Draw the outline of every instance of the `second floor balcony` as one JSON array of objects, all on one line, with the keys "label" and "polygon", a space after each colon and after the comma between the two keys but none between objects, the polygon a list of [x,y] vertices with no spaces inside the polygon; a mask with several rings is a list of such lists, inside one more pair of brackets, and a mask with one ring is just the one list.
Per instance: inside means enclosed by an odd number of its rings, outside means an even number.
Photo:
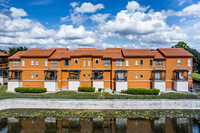
[{"label": "second floor balcony", "polygon": [[127,72],[128,74],[127,70],[116,70],[115,73],[116,77],[116,81],[127,81]]},{"label": "second floor balcony", "polygon": [[68,79],[71,80],[80,80],[80,70],[69,70],[69,75]]},{"label": "second floor balcony", "polygon": [[44,70],[45,79],[46,81],[49,80],[57,80],[57,70]]},{"label": "second floor balcony", "polygon": [[182,69],[176,69],[178,70],[174,70],[174,80],[177,81],[188,81],[188,72],[190,71]]},{"label": "second floor balcony", "polygon": [[9,72],[9,75],[8,80],[21,80],[22,78],[22,70],[14,69],[16,70],[11,70],[7,71]]},{"label": "second floor balcony", "polygon": [[166,70],[157,69],[153,69],[155,70],[152,70],[152,78],[150,78],[154,81],[165,81],[166,79]]},{"label": "second floor balcony", "polygon": [[104,78],[104,71],[102,70],[93,70],[92,77],[93,80],[103,80]]}]

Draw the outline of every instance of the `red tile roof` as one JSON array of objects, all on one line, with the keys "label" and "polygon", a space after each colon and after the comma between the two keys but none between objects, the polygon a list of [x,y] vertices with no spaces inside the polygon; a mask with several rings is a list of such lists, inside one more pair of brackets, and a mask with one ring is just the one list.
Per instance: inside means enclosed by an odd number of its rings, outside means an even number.
[{"label": "red tile roof", "polygon": [[124,57],[154,57],[155,56],[151,51],[150,49],[122,49],[122,50]]},{"label": "red tile roof", "polygon": [[8,55],[2,52],[0,52],[0,57],[3,57],[8,56]]},{"label": "red tile roof", "polygon": [[158,48],[158,51],[162,53],[165,57],[193,57],[193,55],[182,48]]},{"label": "red tile roof", "polygon": [[36,48],[32,48],[26,51],[21,55],[19,56],[22,57],[48,57],[53,54],[54,50],[55,52],[55,48],[53,49],[42,49]]},{"label": "red tile roof", "polygon": [[50,56],[49,60],[58,60],[67,59],[65,60],[70,59],[71,59],[70,54],[71,56],[72,50],[62,51],[57,50]]},{"label": "red tile roof", "polygon": [[102,59],[114,59],[112,60],[120,59],[124,59],[122,53],[121,49],[122,50],[123,49],[115,48],[108,48],[103,52],[103,56]]},{"label": "red tile roof", "polygon": [[12,60],[20,60],[20,54],[21,56],[24,52],[25,54],[25,51],[20,51],[18,52],[7,59]]},{"label": "red tile roof", "polygon": [[166,59],[166,58],[162,56],[162,54],[158,51],[151,51],[155,56],[154,55],[154,59],[159,59],[163,60]]},{"label": "red tile roof", "polygon": [[73,50],[73,51],[71,55],[71,57],[102,57],[103,55],[103,49],[89,48],[80,48]]}]

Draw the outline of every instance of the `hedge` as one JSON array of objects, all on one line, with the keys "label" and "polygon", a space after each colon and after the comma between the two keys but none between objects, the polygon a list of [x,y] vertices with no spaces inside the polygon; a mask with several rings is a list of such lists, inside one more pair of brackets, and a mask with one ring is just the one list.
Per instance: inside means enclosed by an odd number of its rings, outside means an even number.
[{"label": "hedge", "polygon": [[46,88],[42,88],[30,87],[17,87],[16,89],[15,87],[15,92],[24,93],[42,93],[47,91],[47,89]]},{"label": "hedge", "polygon": [[158,95],[160,91],[159,89],[153,89],[155,88],[151,89],[139,88],[128,88],[128,94],[142,95]]},{"label": "hedge", "polygon": [[95,87],[78,87],[78,91],[83,92],[94,92],[95,91]]},{"label": "hedge", "polygon": [[103,93],[105,89],[103,88],[98,88],[98,92],[101,92],[103,89]]}]

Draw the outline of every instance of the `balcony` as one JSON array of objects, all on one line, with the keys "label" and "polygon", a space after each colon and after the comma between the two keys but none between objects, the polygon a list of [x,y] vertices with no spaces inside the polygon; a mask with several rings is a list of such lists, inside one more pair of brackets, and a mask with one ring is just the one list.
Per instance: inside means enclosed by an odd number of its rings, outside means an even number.
[{"label": "balcony", "polygon": [[127,81],[127,77],[120,77],[116,76],[116,80],[119,81]]},{"label": "balcony", "polygon": [[48,81],[46,80],[52,81],[53,80],[57,80],[57,70],[44,70],[45,80]]},{"label": "balcony", "polygon": [[174,80],[177,81],[188,81],[188,72],[190,71],[186,70],[182,69],[183,70],[179,69],[176,69],[178,70],[174,70]]},{"label": "balcony", "polygon": [[69,75],[68,80],[80,80],[80,70],[69,70]]},{"label": "balcony", "polygon": [[92,76],[93,74],[92,79],[95,80],[103,80],[104,78],[104,71],[102,70],[93,70]]},{"label": "balcony", "polygon": [[16,70],[18,69],[14,70],[9,70],[9,75],[8,80],[21,80],[22,78],[22,70]]},{"label": "balcony", "polygon": [[127,70],[116,70],[115,73],[116,77],[116,81],[127,81]]},{"label": "balcony", "polygon": [[161,70],[157,69],[158,70],[154,69],[152,72],[152,78],[150,78],[154,81],[165,81],[166,79],[166,70],[163,70],[159,69]]}]

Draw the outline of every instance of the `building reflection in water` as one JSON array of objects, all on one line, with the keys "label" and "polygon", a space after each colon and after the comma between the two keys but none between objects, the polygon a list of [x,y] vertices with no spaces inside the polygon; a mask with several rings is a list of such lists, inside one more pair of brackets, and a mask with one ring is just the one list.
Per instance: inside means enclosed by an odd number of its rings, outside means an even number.
[{"label": "building reflection in water", "polygon": [[39,118],[20,118],[8,117],[10,118],[0,120],[0,133],[8,132],[9,133],[65,133],[155,133],[153,132],[160,133],[186,133],[199,132],[199,120],[191,118],[157,118],[149,120],[145,119],[121,118],[106,118],[102,119],[96,118],[57,118],[53,117]]}]

